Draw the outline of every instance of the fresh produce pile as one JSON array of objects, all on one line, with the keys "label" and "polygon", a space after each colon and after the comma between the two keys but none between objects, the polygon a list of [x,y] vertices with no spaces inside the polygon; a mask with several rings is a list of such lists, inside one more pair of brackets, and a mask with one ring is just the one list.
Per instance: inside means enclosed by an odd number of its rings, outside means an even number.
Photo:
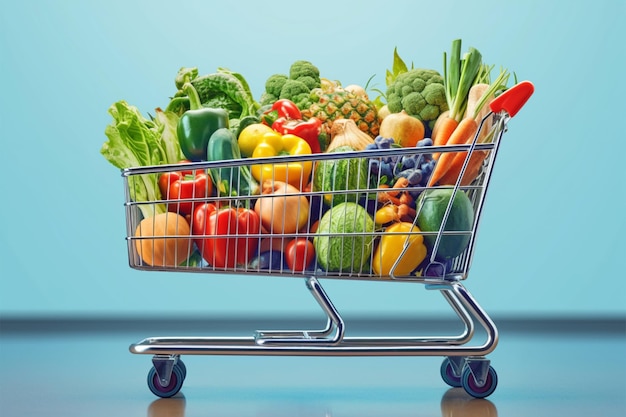
[{"label": "fresh produce pile", "polygon": [[[471,193],[463,188],[453,191],[468,152],[447,152],[442,146],[472,143],[484,116],[489,112],[488,103],[507,88],[509,73],[504,69],[491,81],[491,70],[474,47],[461,55],[461,40],[454,40],[449,54],[444,52],[444,71],[407,66],[394,49],[392,70],[386,70],[385,91],[328,80],[311,61],[296,60],[286,72],[269,76],[257,101],[243,75],[224,68],[202,76],[196,68],[181,68],[175,78],[175,89],[167,105],[145,118],[137,108],[121,100],[108,109],[113,121],[106,129],[101,154],[118,169],[168,165],[168,170],[129,176],[129,196],[138,209],[131,240],[141,265],[159,268],[202,268],[243,272],[277,271],[352,276],[419,276],[433,260],[449,268],[467,248],[475,218]],[[466,186],[477,180],[489,151],[479,150],[472,153],[460,185]],[[477,139],[479,144],[493,140],[489,118]]]}]

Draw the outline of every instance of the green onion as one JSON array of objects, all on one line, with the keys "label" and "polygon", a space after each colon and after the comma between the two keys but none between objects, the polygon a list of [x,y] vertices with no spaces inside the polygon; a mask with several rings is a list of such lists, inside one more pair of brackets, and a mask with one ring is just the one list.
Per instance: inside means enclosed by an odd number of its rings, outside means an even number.
[{"label": "green onion", "polygon": [[462,119],[467,103],[467,99],[470,88],[476,83],[477,77],[484,78],[484,68],[482,62],[482,55],[478,50],[472,47],[465,53],[461,60],[461,39],[457,39],[452,42],[451,52],[448,63],[446,54],[444,51],[444,81],[446,89],[446,97],[450,112],[449,117],[453,118],[458,121]]}]

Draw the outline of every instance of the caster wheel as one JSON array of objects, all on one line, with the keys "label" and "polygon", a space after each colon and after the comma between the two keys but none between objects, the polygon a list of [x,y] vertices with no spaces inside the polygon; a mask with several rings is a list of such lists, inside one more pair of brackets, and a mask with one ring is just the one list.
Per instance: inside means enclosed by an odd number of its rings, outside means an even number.
[{"label": "caster wheel", "polygon": [[180,357],[179,357],[175,366],[175,367],[179,367],[181,370],[183,375],[183,379],[185,379],[187,374],[187,370],[186,366]]},{"label": "caster wheel", "polygon": [[484,385],[480,386],[476,383],[475,379],[469,367],[466,367],[463,372],[461,379],[462,386],[468,394],[476,398],[484,398],[492,394],[496,388],[498,380],[495,370],[490,365]]},{"label": "caster wheel", "polygon": [[452,387],[462,387],[461,376],[454,375],[454,370],[451,361],[447,358],[445,358],[441,366],[440,370],[443,381],[447,384]]},{"label": "caster wheel", "polygon": [[178,366],[173,366],[172,372],[168,386],[162,386],[154,367],[151,368],[148,374],[147,381],[150,391],[157,396],[163,398],[168,398],[177,394],[182,387],[184,379],[183,367]]}]

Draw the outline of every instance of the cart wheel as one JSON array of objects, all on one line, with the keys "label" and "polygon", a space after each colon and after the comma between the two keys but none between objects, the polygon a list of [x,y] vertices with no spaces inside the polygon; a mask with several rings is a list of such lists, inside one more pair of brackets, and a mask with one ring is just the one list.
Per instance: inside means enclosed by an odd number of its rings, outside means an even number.
[{"label": "cart wheel", "polygon": [[153,366],[149,371],[147,381],[150,391],[157,396],[163,398],[168,398],[177,394],[182,387],[184,379],[183,367],[178,366],[173,366],[172,372],[168,386],[162,386],[157,374],[156,370]]},{"label": "cart wheel", "polygon": [[183,377],[183,379],[185,379],[187,374],[187,370],[186,366],[180,357],[179,357],[175,366],[179,367],[181,369]]},{"label": "cart wheel", "polygon": [[469,367],[466,367],[463,372],[461,379],[462,385],[467,393],[476,398],[484,398],[492,394],[496,388],[498,380],[497,375],[493,367],[489,366],[485,384],[481,386],[478,385]]},{"label": "cart wheel", "polygon": [[441,366],[440,370],[442,379],[447,384],[452,387],[461,387],[462,385],[461,380],[461,376],[455,376],[454,371],[451,361],[447,358],[445,358]]}]

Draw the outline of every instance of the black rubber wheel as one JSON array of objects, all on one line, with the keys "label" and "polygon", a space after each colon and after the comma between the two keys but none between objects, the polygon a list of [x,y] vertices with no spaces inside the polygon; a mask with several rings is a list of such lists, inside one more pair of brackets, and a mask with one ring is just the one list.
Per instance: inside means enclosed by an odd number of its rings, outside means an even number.
[{"label": "black rubber wheel", "polygon": [[156,370],[153,366],[149,371],[147,379],[148,386],[151,392],[157,396],[163,398],[168,398],[177,394],[182,387],[184,380],[183,368],[179,366],[173,366],[172,372],[168,386],[162,386],[157,374]]},{"label": "black rubber wheel", "polygon": [[183,379],[185,379],[187,374],[187,370],[186,366],[180,357],[179,357],[175,366],[177,366],[181,368],[183,375]]},{"label": "black rubber wheel", "polygon": [[490,395],[495,391],[497,385],[498,379],[497,375],[494,369],[490,365],[487,375],[486,380],[483,386],[479,386],[476,382],[470,368],[466,367],[463,372],[461,379],[462,385],[466,392],[470,395],[476,398],[485,398]]},{"label": "black rubber wheel", "polygon": [[452,387],[461,387],[462,385],[461,378],[460,374],[459,376],[455,376],[452,364],[449,358],[445,358],[441,366],[440,371],[442,379],[447,384]]}]

